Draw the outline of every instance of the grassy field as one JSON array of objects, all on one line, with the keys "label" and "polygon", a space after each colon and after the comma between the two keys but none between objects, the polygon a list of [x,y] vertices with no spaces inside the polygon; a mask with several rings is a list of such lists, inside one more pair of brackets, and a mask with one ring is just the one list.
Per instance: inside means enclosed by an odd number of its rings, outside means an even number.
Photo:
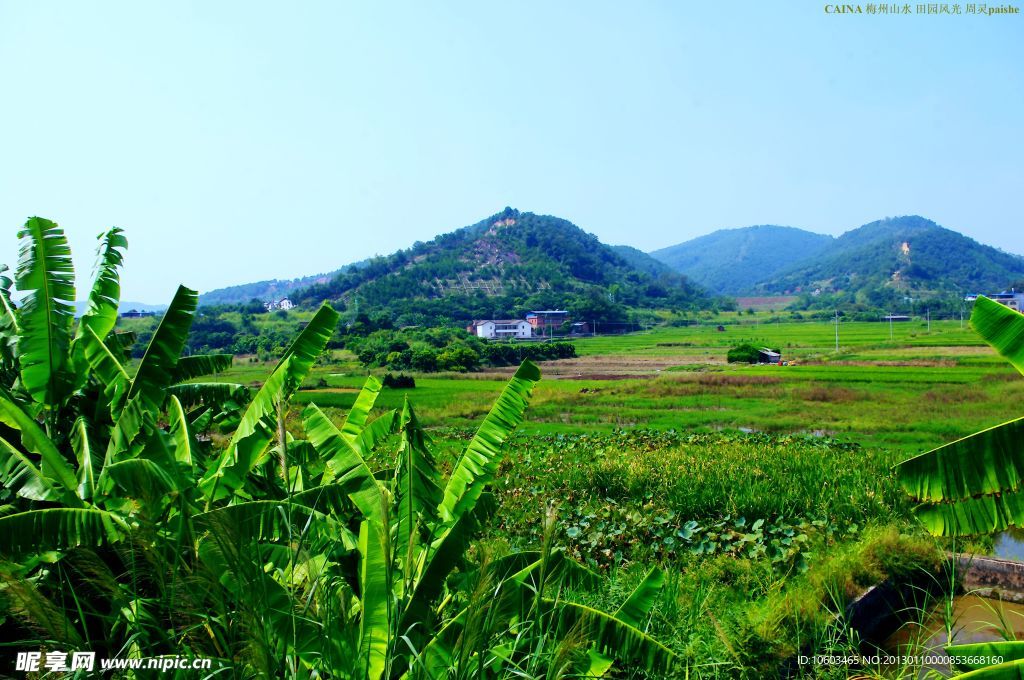
[{"label": "grassy field", "polygon": [[[601,604],[618,601],[655,562],[669,569],[653,629],[684,659],[683,677],[766,677],[780,674],[845,677],[840,671],[792,667],[796,654],[850,651],[857,639],[842,625],[843,606],[870,584],[921,568],[934,569],[945,544],[923,535],[893,477],[892,466],[906,457],[1020,415],[1024,380],[959,322],[934,322],[931,332],[917,324],[888,324],[847,322],[840,326],[840,352],[835,352],[835,327],[829,323],[787,323],[661,328],[635,334],[577,339],[578,358],[546,363],[523,427],[512,441],[495,492],[500,520],[475,550],[493,555],[538,544],[541,519],[550,506],[558,506],[558,540],[571,554],[608,575],[601,592],[577,594]],[[399,408],[407,396],[433,434],[439,462],[447,468],[502,387],[510,370],[472,374],[416,375],[416,389],[383,391],[377,403],[381,409]],[[337,417],[352,404],[366,373],[348,352],[336,350],[312,371],[294,409],[311,400]],[[728,365],[723,361],[727,348],[744,341],[782,349],[787,366]],[[256,385],[265,377],[270,365],[242,357],[218,379]],[[916,677],[917,667],[862,670],[888,677]]]},{"label": "grassy field", "polygon": [[[544,379],[537,389],[524,430],[535,434],[607,432],[617,428],[645,427],[691,433],[734,431],[803,434],[911,452],[932,447],[1015,416],[1024,391],[1015,371],[957,322],[939,322],[931,332],[898,324],[896,341],[889,341],[887,324],[853,323],[841,325],[841,352],[834,352],[834,326],[820,323],[787,323],[716,331],[714,326],[663,328],[637,334],[577,339],[579,358],[543,363]],[[379,401],[384,408],[398,408],[408,394],[426,425],[470,426],[484,414],[511,370],[468,374],[417,374],[415,390],[386,390]],[[349,408],[366,374],[349,352],[334,351],[329,360],[316,367],[297,400],[340,409]],[[747,341],[781,348],[789,366],[727,365],[723,359],[728,346]],[[271,365],[242,358],[218,379],[257,385],[266,375]]]}]

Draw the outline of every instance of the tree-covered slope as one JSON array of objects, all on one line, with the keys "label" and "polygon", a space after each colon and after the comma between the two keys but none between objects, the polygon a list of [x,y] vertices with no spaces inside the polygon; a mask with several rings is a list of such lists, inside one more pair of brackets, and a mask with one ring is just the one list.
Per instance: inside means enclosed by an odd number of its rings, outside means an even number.
[{"label": "tree-covered slope", "polygon": [[942,291],[981,292],[999,291],[1024,276],[1024,258],[983,244],[920,216],[905,216],[880,220],[845,233],[815,259],[798,263],[762,285],[760,289],[770,292],[793,292],[819,289],[823,291],[871,292],[879,298],[879,291],[933,293]]},{"label": "tree-covered slope", "polygon": [[672,273],[674,270],[668,265],[653,257],[649,254],[631,246],[625,245],[614,245],[609,247],[632,267],[640,271],[646,272],[654,276],[658,276]]},{"label": "tree-covered slope", "polygon": [[817,256],[832,244],[833,237],[790,227],[767,225],[720,230],[707,235],[653,252],[652,256],[714,293],[734,295],[752,292],[757,285],[769,280],[796,263],[809,260]]},{"label": "tree-covered slope", "polygon": [[323,283],[328,281],[339,273],[339,269],[329,273],[307,276],[289,280],[274,279],[229,286],[206,292],[200,295],[199,300],[200,305],[219,305],[245,303],[255,299],[262,301],[278,300],[289,295],[294,291],[308,287],[317,283]]},{"label": "tree-covered slope", "polygon": [[328,281],[293,293],[292,300],[309,306],[328,300],[363,310],[386,310],[410,323],[428,323],[441,317],[460,319],[503,316],[538,307],[570,309],[589,320],[621,315],[622,306],[687,308],[708,304],[704,293],[678,274],[666,271],[654,274],[650,264],[638,268],[626,257],[566,220],[507,208],[485,220],[386,256],[372,259],[361,267],[340,273]]}]

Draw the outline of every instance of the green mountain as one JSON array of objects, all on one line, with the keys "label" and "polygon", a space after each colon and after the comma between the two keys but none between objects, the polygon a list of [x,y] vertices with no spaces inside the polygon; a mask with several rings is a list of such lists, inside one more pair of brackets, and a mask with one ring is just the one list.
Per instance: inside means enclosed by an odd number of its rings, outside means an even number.
[{"label": "green mountain", "polygon": [[826,250],[833,241],[832,237],[790,227],[770,225],[762,225],[743,228],[719,230],[707,235],[653,252],[650,255],[714,293],[733,295],[751,292],[757,285],[769,280],[796,263],[810,260]]},{"label": "green mountain", "polygon": [[361,314],[384,310],[403,324],[431,323],[439,319],[461,320],[518,316],[531,309],[550,308],[568,309],[576,318],[603,320],[624,319],[627,307],[696,308],[710,304],[705,294],[680,275],[663,269],[639,252],[623,254],[564,219],[507,209],[484,220],[387,256],[372,259],[360,267],[341,272],[329,280],[292,293],[291,300],[310,307],[326,299]]},{"label": "green mountain", "polygon": [[200,305],[218,305],[246,303],[254,299],[264,302],[278,300],[289,295],[297,290],[303,289],[318,283],[325,283],[338,274],[341,270],[336,270],[332,272],[286,280],[273,279],[230,286],[202,293],[199,298]]},{"label": "green mountain", "polygon": [[670,274],[674,271],[670,266],[648,254],[634,247],[625,245],[615,245],[609,247],[635,269],[642,271],[654,276],[659,276]]},{"label": "green mountain", "polygon": [[1024,258],[983,244],[920,216],[905,216],[876,221],[845,233],[814,257],[794,264],[758,285],[755,290],[777,293],[821,292],[854,294],[859,302],[881,306],[898,297],[922,297],[956,293],[1000,291],[1024,276]]}]

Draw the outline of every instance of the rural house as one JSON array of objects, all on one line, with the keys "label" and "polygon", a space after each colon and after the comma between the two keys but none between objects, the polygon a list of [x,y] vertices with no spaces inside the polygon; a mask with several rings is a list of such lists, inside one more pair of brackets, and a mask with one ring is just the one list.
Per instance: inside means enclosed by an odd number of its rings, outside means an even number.
[{"label": "rural house", "polygon": [[567,310],[536,310],[526,314],[526,320],[534,329],[541,330],[551,327],[558,328],[569,319]]},{"label": "rural house", "polygon": [[997,293],[991,296],[992,299],[1006,306],[1019,312],[1024,311],[1024,293],[1016,292],[1013,288],[1008,292]]},{"label": "rural house", "polygon": [[781,354],[769,348],[761,348],[759,351],[758,363],[769,364],[781,364]]},{"label": "rural house", "polygon": [[137,318],[150,317],[155,316],[155,312],[151,311],[143,311],[132,309],[125,312],[120,313],[120,318]]},{"label": "rural house", "polygon": [[294,303],[288,298],[283,298],[280,300],[270,301],[263,303],[267,311],[279,310],[283,310],[287,311],[295,307]]},{"label": "rural house", "polygon": [[478,337],[488,339],[518,338],[523,339],[532,337],[532,329],[531,324],[524,320],[479,320],[471,323],[467,328],[469,332],[474,334]]}]

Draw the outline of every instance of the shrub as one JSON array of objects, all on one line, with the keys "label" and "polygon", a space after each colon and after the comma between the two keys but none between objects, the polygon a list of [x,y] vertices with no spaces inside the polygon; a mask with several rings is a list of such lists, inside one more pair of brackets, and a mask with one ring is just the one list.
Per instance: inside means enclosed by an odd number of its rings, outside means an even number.
[{"label": "shrub", "polygon": [[727,361],[730,363],[757,363],[759,359],[760,353],[759,349],[751,344],[745,343],[730,349],[727,354]]},{"label": "shrub", "polygon": [[384,375],[383,382],[384,387],[395,389],[411,389],[415,388],[415,381],[412,376],[401,374],[396,375],[389,372]]}]

